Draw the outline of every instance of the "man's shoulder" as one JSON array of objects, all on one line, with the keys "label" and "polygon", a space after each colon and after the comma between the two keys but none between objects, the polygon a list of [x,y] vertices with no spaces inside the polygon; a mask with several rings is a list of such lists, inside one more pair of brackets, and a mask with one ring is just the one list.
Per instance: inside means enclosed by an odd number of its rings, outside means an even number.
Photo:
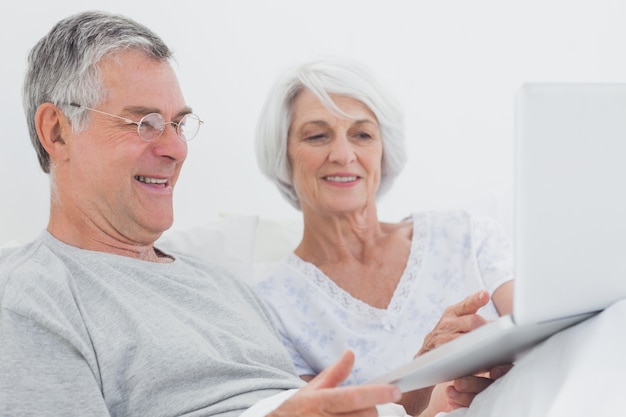
[{"label": "man's shoulder", "polygon": [[3,247],[2,258],[0,258],[0,280],[5,281],[15,274],[29,274],[34,271],[38,270],[45,269],[46,264],[49,260],[45,255],[46,251],[43,244],[42,240],[39,238],[24,245],[15,245],[7,247]]},{"label": "man's shoulder", "polygon": [[64,277],[51,271],[58,271],[61,266],[61,262],[40,238],[14,250],[0,261],[0,303],[3,308],[11,308],[25,303],[29,299],[35,301],[37,294],[42,294],[41,289],[54,287],[53,281],[65,281]]}]

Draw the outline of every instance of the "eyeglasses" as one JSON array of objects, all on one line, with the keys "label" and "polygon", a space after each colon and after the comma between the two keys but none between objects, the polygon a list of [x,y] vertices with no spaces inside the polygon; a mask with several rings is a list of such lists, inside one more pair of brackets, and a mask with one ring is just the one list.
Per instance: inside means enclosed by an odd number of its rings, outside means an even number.
[{"label": "eyeglasses", "polygon": [[196,114],[191,113],[184,115],[180,121],[176,122],[172,121],[166,122],[163,116],[158,113],[150,113],[141,118],[139,123],[124,117],[112,114],[91,108],[75,103],[69,103],[71,106],[95,112],[122,120],[129,124],[133,124],[137,126],[137,133],[144,141],[152,141],[160,137],[163,133],[167,124],[171,124],[176,130],[178,137],[185,142],[192,140],[197,134],[203,122]]}]

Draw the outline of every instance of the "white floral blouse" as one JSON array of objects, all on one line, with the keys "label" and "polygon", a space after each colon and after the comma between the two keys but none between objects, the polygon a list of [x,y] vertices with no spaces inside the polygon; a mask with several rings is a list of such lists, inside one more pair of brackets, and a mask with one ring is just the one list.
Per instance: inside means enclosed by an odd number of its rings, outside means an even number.
[{"label": "white floral blouse", "polygon": [[[363,383],[411,360],[422,345],[423,339],[438,321],[446,307],[481,289],[486,289],[491,293],[505,282],[512,279],[512,249],[510,240],[491,219],[473,216],[467,211],[435,211],[412,214],[413,232],[410,254],[403,274],[387,309],[375,308],[355,298],[339,287],[317,267],[304,261],[292,253],[254,287],[270,311],[283,343],[289,351],[299,375],[315,375],[338,359],[347,347],[354,351],[356,357],[355,366],[345,385]],[[494,319],[498,315],[491,302],[479,312],[487,319]]]}]

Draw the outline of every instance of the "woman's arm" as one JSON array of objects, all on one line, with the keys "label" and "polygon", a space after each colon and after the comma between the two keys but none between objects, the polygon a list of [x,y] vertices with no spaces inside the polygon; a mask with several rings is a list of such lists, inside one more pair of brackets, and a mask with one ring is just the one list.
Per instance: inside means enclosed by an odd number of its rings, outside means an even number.
[{"label": "woman's arm", "polygon": [[493,293],[491,298],[500,316],[512,313],[513,303],[513,289],[514,284],[513,280],[511,280],[506,282],[497,288]]}]

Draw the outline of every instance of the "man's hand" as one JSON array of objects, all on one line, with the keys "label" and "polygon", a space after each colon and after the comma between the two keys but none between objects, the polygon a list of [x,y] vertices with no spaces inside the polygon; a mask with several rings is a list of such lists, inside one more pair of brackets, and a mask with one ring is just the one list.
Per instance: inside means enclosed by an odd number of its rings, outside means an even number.
[{"label": "man's hand", "polygon": [[347,378],[354,364],[354,354],[350,351],[346,351],[338,361],[327,368],[270,414],[267,416],[276,417],[287,416],[291,417],[302,416],[333,416],[340,415],[345,416],[374,417],[378,415],[375,405],[391,402],[397,402],[401,397],[401,393],[397,387],[385,384],[342,387],[336,387]]},{"label": "man's hand", "polygon": [[441,318],[435,327],[424,339],[423,344],[416,357],[431,350],[438,346],[456,338],[460,335],[471,331],[484,324],[486,320],[477,314],[478,310],[489,302],[489,293],[483,290],[469,296],[460,302],[449,307],[445,310]]}]

